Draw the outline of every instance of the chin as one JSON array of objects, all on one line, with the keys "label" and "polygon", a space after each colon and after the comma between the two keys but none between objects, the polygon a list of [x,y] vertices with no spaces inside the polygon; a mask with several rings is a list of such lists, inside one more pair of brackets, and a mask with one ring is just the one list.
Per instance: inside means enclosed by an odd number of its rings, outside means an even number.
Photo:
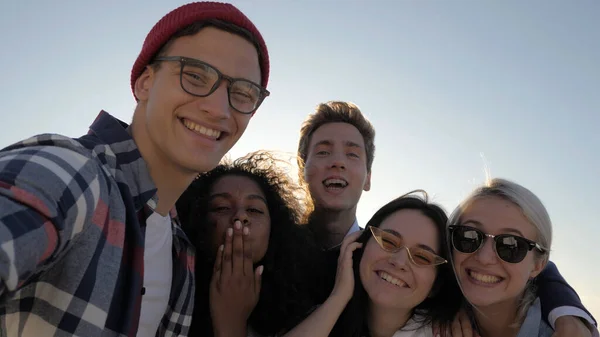
[{"label": "chin", "polygon": [[[218,166],[222,157],[216,158],[210,158],[214,156],[207,157],[204,155],[200,154],[195,157],[202,156],[202,160],[198,160],[192,161],[188,159],[181,163],[184,168],[196,174],[199,173],[204,173],[212,170]],[[189,158],[191,157],[186,157]]]},{"label": "chin", "polygon": [[470,291],[465,289],[464,294],[465,298],[473,305],[477,307],[486,307],[503,301],[504,300],[497,296],[493,296],[496,294],[489,293],[485,293],[481,291],[477,291],[472,289]]},{"label": "chin", "polygon": [[346,210],[351,208],[345,203],[337,201],[338,200],[333,201],[329,201],[325,200],[322,204],[324,209],[334,211],[341,211]]}]

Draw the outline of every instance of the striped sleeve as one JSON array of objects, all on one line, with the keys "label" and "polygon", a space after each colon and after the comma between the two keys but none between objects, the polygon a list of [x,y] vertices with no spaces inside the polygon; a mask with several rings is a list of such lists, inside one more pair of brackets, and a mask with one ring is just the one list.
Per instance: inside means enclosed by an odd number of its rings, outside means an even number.
[{"label": "striped sleeve", "polygon": [[27,279],[41,271],[61,255],[75,236],[90,222],[96,206],[106,189],[102,190],[101,185],[106,186],[105,179],[98,164],[84,154],[68,148],[56,146],[30,146],[0,152],[0,304],[4,302],[8,294],[19,289]]}]

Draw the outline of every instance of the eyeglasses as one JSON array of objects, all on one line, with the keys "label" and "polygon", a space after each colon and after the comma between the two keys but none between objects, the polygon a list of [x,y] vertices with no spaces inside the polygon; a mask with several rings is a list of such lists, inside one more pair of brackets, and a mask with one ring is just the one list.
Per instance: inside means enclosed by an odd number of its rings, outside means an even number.
[{"label": "eyeglasses", "polygon": [[243,114],[250,114],[256,111],[262,103],[265,98],[270,95],[270,92],[261,86],[249,80],[238,78],[233,78],[225,75],[211,65],[196,59],[178,56],[171,56],[167,57],[159,57],[154,60],[155,62],[166,61],[179,62],[181,66],[180,79],[180,84],[183,90],[191,95],[199,97],[206,97],[212,94],[220,85],[222,80],[226,80],[230,83],[227,87],[228,91],[228,98],[230,106],[237,111]]},{"label": "eyeglasses", "polygon": [[395,234],[379,228],[370,226],[371,233],[376,241],[383,250],[390,253],[395,253],[406,248],[410,261],[417,266],[434,266],[446,263],[448,262],[441,257],[430,251],[422,248],[417,247],[409,248],[405,246],[403,238]]},{"label": "eyeglasses", "polygon": [[502,260],[509,263],[518,263],[522,261],[530,250],[536,249],[543,254],[547,251],[537,243],[517,235],[507,234],[495,235],[487,234],[476,228],[462,225],[454,225],[448,227],[450,232],[452,245],[458,251],[462,253],[471,254],[477,252],[483,245],[486,238],[490,238],[494,240],[494,249],[498,257]]}]

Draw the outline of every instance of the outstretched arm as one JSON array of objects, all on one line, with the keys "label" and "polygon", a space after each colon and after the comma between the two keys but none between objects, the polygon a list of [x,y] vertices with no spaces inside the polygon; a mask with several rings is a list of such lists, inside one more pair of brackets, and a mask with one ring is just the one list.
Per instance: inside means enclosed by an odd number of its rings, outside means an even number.
[{"label": "outstretched arm", "polygon": [[40,268],[54,261],[91,219],[95,212],[102,193],[106,193],[104,179],[98,174],[100,170],[98,165],[87,157],[69,149],[53,146],[37,146],[21,148],[0,152],[0,304],[4,303],[8,295],[17,290],[33,275],[39,272]]},{"label": "outstretched arm", "polygon": [[537,278],[536,281],[538,288],[538,295],[541,301],[542,310],[542,314],[555,331],[560,332],[563,328],[566,331],[572,331],[570,327],[575,323],[585,323],[593,334],[594,332],[597,336],[596,322],[588,310],[585,308],[575,290],[571,287],[561,275],[553,262],[549,262],[547,266]]}]

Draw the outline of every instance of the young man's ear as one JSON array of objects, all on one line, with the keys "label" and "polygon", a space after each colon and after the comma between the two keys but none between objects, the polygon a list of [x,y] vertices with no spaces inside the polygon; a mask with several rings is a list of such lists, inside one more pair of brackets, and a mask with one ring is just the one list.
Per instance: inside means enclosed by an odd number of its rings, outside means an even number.
[{"label": "young man's ear", "polygon": [[371,172],[368,172],[366,178],[365,183],[363,187],[364,192],[365,191],[369,191],[371,186]]},{"label": "young man's ear", "polygon": [[135,83],[134,89],[135,91],[135,95],[139,101],[146,101],[149,96],[149,92],[153,82],[154,76],[154,70],[151,66],[147,66],[142,74],[138,78]]}]

